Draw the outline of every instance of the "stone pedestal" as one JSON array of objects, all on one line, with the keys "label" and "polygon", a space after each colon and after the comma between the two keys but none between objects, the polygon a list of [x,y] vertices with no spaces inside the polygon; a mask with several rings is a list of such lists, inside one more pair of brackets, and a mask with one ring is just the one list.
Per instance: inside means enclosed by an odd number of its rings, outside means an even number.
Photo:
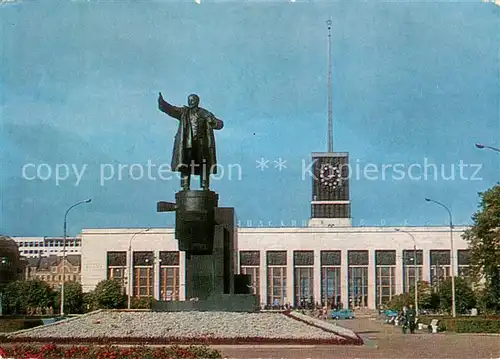
[{"label": "stone pedestal", "polygon": [[[237,271],[237,253],[236,222],[234,208],[213,208],[213,218],[210,210],[199,210],[203,203],[212,205],[218,196],[213,192],[205,191],[191,191],[198,193],[191,194],[187,190],[183,195],[175,197],[184,204],[177,203],[176,222],[176,236],[179,241],[179,250],[186,250],[185,265],[185,301],[170,301],[156,302],[152,309],[158,311],[228,311],[251,312],[258,311],[260,307],[257,295],[242,293],[242,290],[235,291],[235,278]],[[210,239],[206,231],[198,238],[196,233],[209,226],[213,223],[213,229],[207,231],[214,234]],[[182,217],[181,213],[188,213],[189,221]],[[200,223],[207,219],[210,223]],[[177,226],[184,226],[180,230]],[[207,194],[199,194],[203,192]]]},{"label": "stone pedestal", "polygon": [[215,213],[218,203],[218,194],[212,191],[194,190],[188,191],[181,191],[176,194],[176,215],[175,236],[179,243],[179,251],[186,251],[187,255],[208,255],[212,254],[213,248],[215,224]]}]

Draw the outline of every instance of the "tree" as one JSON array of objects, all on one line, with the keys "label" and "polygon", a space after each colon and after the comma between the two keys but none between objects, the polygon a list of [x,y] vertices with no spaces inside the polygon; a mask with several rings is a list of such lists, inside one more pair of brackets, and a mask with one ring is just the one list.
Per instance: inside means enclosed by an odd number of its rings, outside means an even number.
[{"label": "tree", "polygon": [[116,309],[123,308],[125,303],[125,297],[122,292],[122,288],[120,282],[116,280],[104,280],[98,283],[94,291],[95,302],[98,308],[105,309]]},{"label": "tree", "polygon": [[18,247],[14,240],[7,236],[0,235],[0,290],[6,285],[11,282],[22,279],[23,269],[24,271],[24,266],[19,253]]},{"label": "tree", "polygon": [[[418,299],[419,309],[435,310],[439,309],[440,299],[438,294],[433,291],[431,286],[430,286],[429,282],[425,281],[419,281],[418,284]],[[414,298],[414,285],[410,289],[410,294],[411,298]],[[414,301],[412,299],[412,304]]]},{"label": "tree", "polygon": [[[65,312],[74,314],[78,314],[83,312],[84,308],[84,297],[81,284],[76,282],[65,282],[64,302]],[[60,309],[60,293],[59,291],[57,297],[56,295],[55,307]]]},{"label": "tree", "polygon": [[83,310],[85,313],[93,311],[97,309],[98,307],[96,302],[95,295],[94,291],[89,292],[83,293]]},{"label": "tree", "polygon": [[491,294],[491,298],[496,298],[488,303],[493,310],[500,311],[500,185],[497,185],[492,188],[484,192],[479,193],[480,201],[478,211],[473,214],[473,226],[463,233],[463,238],[469,243],[469,247],[471,254],[471,269],[476,280],[481,279],[485,279],[485,287]]},{"label": "tree", "polygon": [[47,283],[37,279],[23,282],[24,284],[24,289],[26,297],[26,306],[31,308],[44,307],[54,306],[54,301],[55,293]]},{"label": "tree", "polygon": [[28,281],[17,281],[9,283],[5,288],[3,301],[6,313],[15,314],[26,314],[29,308],[46,308],[54,305],[54,298],[55,294],[48,284],[39,280],[30,280]]},{"label": "tree", "polygon": [[495,304],[498,299],[499,298],[494,297],[493,293],[486,288],[482,288],[477,291],[476,295],[477,299],[477,304],[479,311],[483,314],[492,314],[493,311],[492,308],[495,308]]},{"label": "tree", "polygon": [[[476,297],[474,292],[467,281],[461,277],[455,277],[455,288],[456,310],[458,314],[466,314],[471,308],[475,307],[476,303]],[[446,278],[441,284],[439,293],[440,299],[440,308],[444,311],[451,312],[452,302],[452,295],[451,278]]]},{"label": "tree", "polygon": [[25,295],[24,286],[24,282],[20,281],[16,281],[8,284],[4,287],[3,292],[3,311],[8,314],[15,314],[13,315],[23,314],[26,312]]},{"label": "tree", "polygon": [[406,306],[414,303],[414,297],[410,296],[410,293],[401,293],[403,294],[396,295],[392,297],[390,301],[386,303],[386,307],[393,310],[398,310],[398,311],[402,310],[403,306]]}]

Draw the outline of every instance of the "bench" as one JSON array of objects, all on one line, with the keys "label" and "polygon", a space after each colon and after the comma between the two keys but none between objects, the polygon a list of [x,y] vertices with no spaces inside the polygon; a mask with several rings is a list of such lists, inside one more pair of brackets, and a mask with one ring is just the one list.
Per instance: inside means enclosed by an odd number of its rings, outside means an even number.
[{"label": "bench", "polygon": [[434,318],[428,326],[429,333],[437,333],[438,331],[438,326],[439,320]]}]

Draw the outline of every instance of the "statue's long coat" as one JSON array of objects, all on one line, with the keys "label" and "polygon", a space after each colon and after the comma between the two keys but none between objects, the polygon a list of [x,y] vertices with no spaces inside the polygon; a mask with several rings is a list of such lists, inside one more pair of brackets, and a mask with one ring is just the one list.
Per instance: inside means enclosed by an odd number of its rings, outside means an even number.
[{"label": "statue's long coat", "polygon": [[[171,165],[172,171],[181,172],[181,164],[190,165],[190,163],[186,163],[184,157],[184,149],[186,146],[186,139],[189,122],[189,116],[198,116],[199,120],[208,121],[205,127],[206,132],[200,139],[200,150],[206,160],[205,164],[210,174],[217,174],[217,168],[215,138],[213,130],[218,130],[223,128],[223,121],[219,120],[210,112],[200,107],[193,109],[186,106],[182,107],[176,107],[161,99],[159,101],[159,109],[170,116],[179,120],[179,126],[175,137]],[[202,163],[193,170],[194,175],[201,175]]]}]

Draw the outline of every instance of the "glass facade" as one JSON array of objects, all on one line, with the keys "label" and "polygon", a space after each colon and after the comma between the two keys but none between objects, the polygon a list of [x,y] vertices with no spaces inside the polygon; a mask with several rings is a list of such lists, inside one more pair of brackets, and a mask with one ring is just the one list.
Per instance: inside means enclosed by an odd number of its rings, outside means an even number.
[{"label": "glass facade", "polygon": [[[393,250],[375,250],[370,258],[369,250],[321,250],[316,259],[313,250],[298,250],[291,252],[280,250],[265,251],[265,261],[261,263],[261,252],[256,250],[239,252],[239,273],[251,275],[252,293],[260,297],[260,302],[270,306],[281,307],[287,304],[292,304],[298,308],[307,308],[316,304],[332,309],[343,308],[374,308],[382,307],[401,291],[410,292],[415,282],[429,279],[434,290],[439,290],[441,283],[451,275],[451,256],[449,250],[429,250],[428,279],[423,277],[424,268],[423,251],[409,248],[401,251]],[[152,297],[156,294],[159,300],[180,300],[184,287],[181,282],[180,251],[161,251],[156,258],[153,251],[132,252],[131,284],[128,279],[129,275],[128,251],[111,251],[106,253],[106,267],[107,279],[117,280],[121,285],[124,293],[128,292],[129,284],[132,289],[132,295],[136,297]],[[470,252],[466,250],[457,250],[457,275],[465,278],[472,284],[470,264]],[[266,270],[266,275],[261,279],[261,270]],[[72,272],[69,279],[73,281],[75,276]]]},{"label": "glass facade", "polygon": [[321,301],[323,306],[327,306],[332,309],[335,308],[342,308],[341,297],[341,251],[321,251]]},{"label": "glass facade", "polygon": [[314,292],[314,251],[294,251],[294,295],[295,307],[304,308],[312,308],[315,303]]},{"label": "glass facade", "polygon": [[268,276],[267,287],[267,304],[275,307],[283,306],[288,303],[287,294],[287,251],[267,251],[267,272]]},{"label": "glass facade", "polygon": [[376,303],[377,307],[381,307],[391,299],[396,293],[396,278],[395,274],[396,262],[396,250],[379,250],[375,252],[376,268]]},{"label": "glass facade", "polygon": [[362,308],[368,306],[368,269],[369,261],[368,250],[364,251],[348,251],[348,277],[349,299],[349,308]]}]

